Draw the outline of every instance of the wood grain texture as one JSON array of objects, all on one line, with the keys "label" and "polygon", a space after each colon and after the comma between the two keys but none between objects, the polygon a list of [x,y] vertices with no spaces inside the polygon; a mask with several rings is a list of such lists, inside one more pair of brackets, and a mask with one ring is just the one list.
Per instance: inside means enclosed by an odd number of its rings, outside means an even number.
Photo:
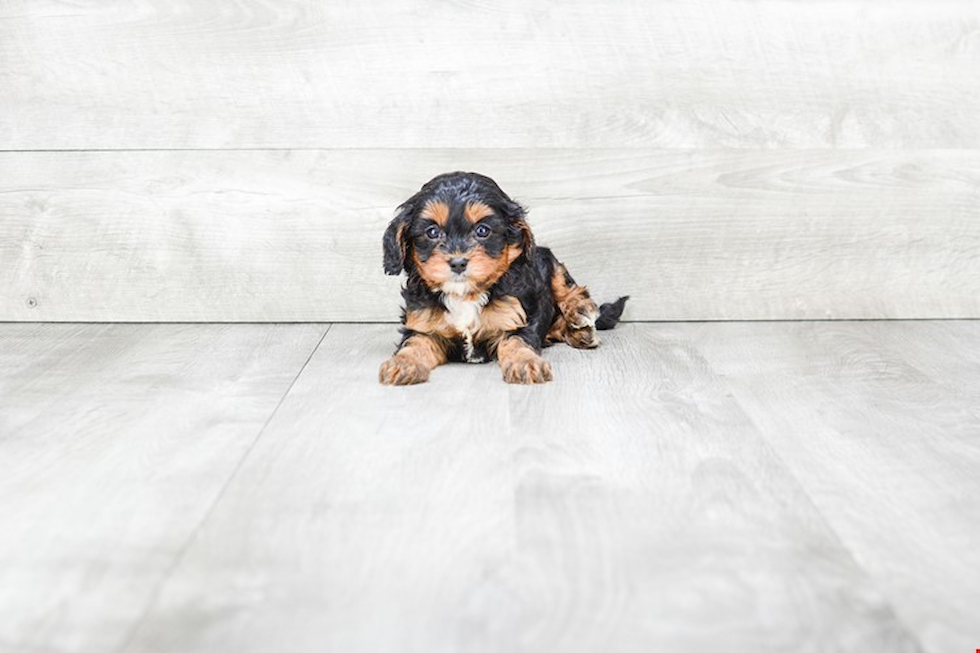
[{"label": "wood grain texture", "polygon": [[325,327],[314,325],[278,326],[152,325],[6,325],[0,326],[0,606],[0,651],[111,652],[120,646],[192,533],[202,523],[212,504],[315,347]]},{"label": "wood grain texture", "polygon": [[368,3],[248,0],[216,3],[163,0],[110,1],[10,0],[0,6],[0,149],[296,147],[878,147],[941,148],[980,147],[980,5],[970,0],[878,2],[874,0],[752,1],[551,0],[530,6],[518,0],[491,3],[384,0]]},{"label": "wood grain texture", "polygon": [[[505,556],[514,543],[512,444],[505,421],[510,397],[495,365],[440,367],[425,386],[391,388],[378,385],[377,369],[399,340],[395,326],[334,325],[317,351],[253,451],[253,465],[241,468],[225,510],[213,514],[167,585],[126,651],[196,650],[385,651],[441,651],[479,649],[482,641],[492,645],[510,634],[494,630],[485,600],[472,591],[484,584],[494,560]],[[212,591],[203,591],[200,582],[215,583]],[[221,549],[221,561],[211,557]]]},{"label": "wood grain texture", "polygon": [[494,176],[507,191],[531,207],[530,222],[540,242],[551,247],[602,302],[629,293],[628,320],[980,317],[980,150],[771,152],[767,151],[536,150],[369,150],[206,152],[65,152],[0,153],[0,320],[114,321],[385,321],[398,319],[399,281],[382,275],[380,240],[394,208],[433,174],[452,169],[475,169]]},{"label": "wood grain texture", "polygon": [[980,322],[930,322],[922,323],[730,324],[701,329],[696,341],[713,368],[725,377],[738,401],[795,476],[858,563],[873,577],[903,621],[916,633],[925,651],[938,652],[975,649],[980,633],[980,477]]},{"label": "wood grain texture", "polygon": [[294,651],[701,651],[723,642],[731,651],[916,651],[917,644],[847,552],[717,377],[684,337],[671,337],[656,328],[633,325],[605,335],[606,345],[595,352],[548,349],[557,380],[536,388],[505,386],[495,366],[453,365],[436,369],[429,384],[408,388],[381,387],[375,380],[376,366],[390,353],[394,332],[391,326],[335,325],[326,338],[158,596],[125,651],[289,650]]}]

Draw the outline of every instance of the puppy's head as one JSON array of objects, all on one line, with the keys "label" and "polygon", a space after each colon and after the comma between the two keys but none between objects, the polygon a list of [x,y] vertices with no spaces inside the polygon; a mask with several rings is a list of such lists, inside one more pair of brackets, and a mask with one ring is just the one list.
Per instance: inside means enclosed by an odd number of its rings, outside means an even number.
[{"label": "puppy's head", "polygon": [[387,274],[396,275],[404,270],[411,275],[415,272],[432,291],[463,296],[477,294],[489,289],[523,253],[529,252],[533,246],[533,237],[525,219],[525,210],[502,191],[491,178],[474,173],[456,172],[438,176],[425,184],[421,190],[401,205],[384,235],[384,269]]}]

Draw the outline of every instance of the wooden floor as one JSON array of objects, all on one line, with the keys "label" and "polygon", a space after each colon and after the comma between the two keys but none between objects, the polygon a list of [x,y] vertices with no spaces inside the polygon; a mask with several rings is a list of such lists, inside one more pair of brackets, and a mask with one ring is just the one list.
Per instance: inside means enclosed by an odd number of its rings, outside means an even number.
[{"label": "wooden floor", "polygon": [[442,367],[424,387],[394,388],[378,386],[375,371],[396,340],[392,325],[0,325],[0,652],[392,651],[438,652],[803,651],[972,651],[980,646],[980,321],[628,324],[606,335],[599,351],[547,350],[557,380],[544,387],[507,387],[494,365]]}]

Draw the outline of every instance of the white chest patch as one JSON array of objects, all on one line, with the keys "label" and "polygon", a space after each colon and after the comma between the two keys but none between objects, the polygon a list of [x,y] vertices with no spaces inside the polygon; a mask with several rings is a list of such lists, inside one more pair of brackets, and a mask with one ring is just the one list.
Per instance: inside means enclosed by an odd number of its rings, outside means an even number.
[{"label": "white chest patch", "polygon": [[472,301],[460,295],[448,294],[443,295],[442,301],[447,310],[445,318],[447,323],[460,332],[464,339],[464,354],[467,361],[472,362],[483,362],[483,358],[474,356],[473,347],[473,336],[480,326],[481,312],[490,299],[487,293],[483,293]]}]

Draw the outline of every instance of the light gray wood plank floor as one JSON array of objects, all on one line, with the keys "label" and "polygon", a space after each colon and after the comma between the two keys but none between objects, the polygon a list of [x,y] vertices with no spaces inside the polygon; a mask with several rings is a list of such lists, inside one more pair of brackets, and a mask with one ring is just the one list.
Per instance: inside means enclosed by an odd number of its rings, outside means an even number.
[{"label": "light gray wood plank floor", "polygon": [[274,326],[257,330],[247,326],[201,325],[5,325],[0,328],[0,651],[112,651],[142,612],[190,536],[201,523],[326,329],[316,325]]},{"label": "light gray wood plank floor", "polygon": [[441,367],[423,387],[393,388],[378,386],[375,371],[397,338],[393,325],[0,325],[0,651],[705,651],[972,651],[980,640],[980,385],[980,321],[627,324],[606,335],[598,351],[547,350],[557,380],[543,388],[506,386],[494,365]]}]

